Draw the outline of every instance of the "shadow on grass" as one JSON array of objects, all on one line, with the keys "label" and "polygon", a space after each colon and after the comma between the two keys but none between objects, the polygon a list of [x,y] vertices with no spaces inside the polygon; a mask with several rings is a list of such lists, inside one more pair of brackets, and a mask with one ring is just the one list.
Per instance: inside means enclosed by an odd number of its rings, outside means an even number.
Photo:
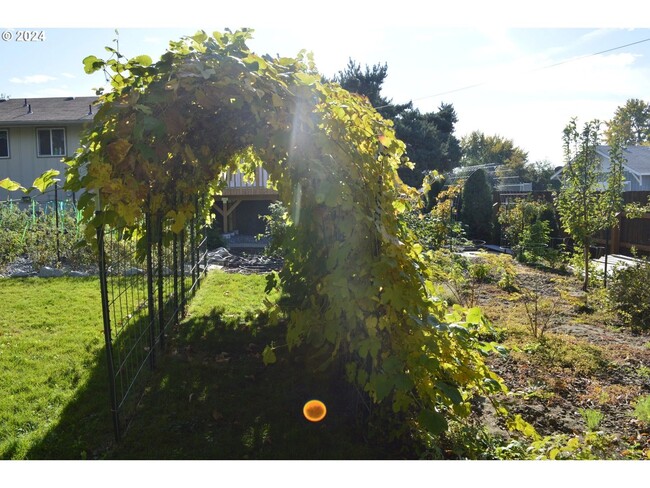
[{"label": "shadow on grass", "polygon": [[[388,446],[368,441],[365,436],[367,419],[358,394],[344,381],[308,373],[303,364],[279,353],[277,363],[265,367],[260,352],[272,341],[283,344],[283,328],[266,326],[263,318],[243,321],[238,318],[227,321],[221,310],[213,309],[209,315],[188,318],[169,335],[167,352],[152,375],[129,428],[118,445],[113,442],[111,418],[108,411],[107,374],[104,357],[98,357],[90,380],[65,409],[58,424],[29,453],[29,459],[73,459],[82,457],[112,459],[386,459],[395,457]],[[328,407],[326,419],[317,423],[307,422],[302,413],[302,406],[313,397],[322,400]]]}]

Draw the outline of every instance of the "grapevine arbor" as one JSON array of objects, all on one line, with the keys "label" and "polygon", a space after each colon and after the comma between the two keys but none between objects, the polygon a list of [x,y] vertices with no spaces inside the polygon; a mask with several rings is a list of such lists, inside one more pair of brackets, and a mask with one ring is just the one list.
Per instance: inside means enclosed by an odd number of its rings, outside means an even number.
[{"label": "grapevine arbor", "polygon": [[[486,367],[482,356],[494,346],[478,339],[489,327],[478,309],[448,311],[446,305],[436,297],[427,256],[397,216],[417,200],[397,176],[397,167],[406,163],[403,143],[396,139],[392,122],[382,119],[365,98],[351,94],[335,84],[323,83],[309,56],[301,52],[297,58],[258,56],[246,47],[251,30],[208,34],[202,32],[174,43],[156,64],[146,55],[127,60],[115,49],[109,61],[90,56],[84,60],[87,73],[103,69],[110,77],[113,89],[101,97],[99,110],[76,155],[69,160],[68,190],[85,190],[79,201],[87,221],[129,229],[134,238],[143,237],[139,224],[145,209],[165,217],[176,232],[193,213],[195,197],[206,195],[204,212],[209,213],[213,198],[225,183],[222,176],[227,169],[252,175],[257,166],[263,165],[288,209],[284,245],[286,258],[283,271],[269,277],[269,286],[281,286],[283,297],[270,311],[271,318],[286,317],[288,347],[308,346],[320,366],[341,365],[348,379],[375,402],[389,405],[419,430],[435,434],[446,430],[447,420],[468,415],[470,397],[476,393],[487,395],[505,389],[500,379]],[[274,361],[273,347],[264,351],[267,362]],[[93,225],[86,238],[93,239]]]}]

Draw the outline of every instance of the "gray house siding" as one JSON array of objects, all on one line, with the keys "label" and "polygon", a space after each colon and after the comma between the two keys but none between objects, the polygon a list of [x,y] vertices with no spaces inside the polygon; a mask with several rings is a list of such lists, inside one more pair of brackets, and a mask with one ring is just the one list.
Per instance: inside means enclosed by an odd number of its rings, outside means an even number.
[{"label": "gray house siding", "polygon": [[[624,191],[650,191],[650,147],[644,146],[632,146],[624,149],[623,154],[625,161],[623,168],[624,180]],[[599,146],[596,151],[601,162],[601,175],[600,180],[605,187],[610,167],[609,150],[609,146]],[[562,176],[563,168],[561,168],[550,178],[561,180]]]},{"label": "gray house siding", "polygon": [[[8,149],[9,155],[5,158],[4,143],[0,157],[0,179],[8,178],[26,187],[30,187],[34,180],[47,170],[54,169],[60,172],[61,187],[65,179],[66,166],[62,161],[63,157],[72,156],[79,147],[81,135],[84,125],[92,121],[95,111],[92,107],[98,97],[68,97],[61,98],[12,99],[0,101],[0,131],[7,134]],[[51,138],[43,139],[48,142],[41,148],[57,155],[39,155],[39,130],[63,129],[65,133],[65,148],[61,155],[57,150],[59,139],[56,131],[51,133]],[[20,191],[11,192],[0,188],[0,200],[20,199],[25,195]],[[42,195],[35,191],[30,196],[41,201],[52,200],[54,195],[50,192]],[[62,190],[59,198],[68,198]]]},{"label": "gray house siding", "polygon": [[[77,125],[63,125],[59,124],[51,126],[45,124],[35,127],[4,127],[0,126],[0,130],[7,129],[9,133],[9,158],[0,158],[0,179],[7,177],[19,183],[25,187],[29,187],[36,178],[49,169],[60,170],[61,185],[65,178],[66,165],[62,161],[63,157],[73,155],[80,143],[81,127]],[[64,156],[38,156],[37,139],[37,130],[41,128],[47,129],[56,128],[65,128],[66,147]],[[0,200],[19,199],[24,195],[21,191],[10,192],[0,188]],[[50,200],[54,197],[48,195],[40,195],[34,191],[32,196],[39,200]]]}]

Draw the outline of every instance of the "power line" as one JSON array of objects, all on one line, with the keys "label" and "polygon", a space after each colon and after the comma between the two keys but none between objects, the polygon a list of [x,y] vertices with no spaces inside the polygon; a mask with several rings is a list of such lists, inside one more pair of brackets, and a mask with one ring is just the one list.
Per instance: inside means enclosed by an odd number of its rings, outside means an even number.
[{"label": "power line", "polygon": [[[544,70],[583,59],[596,56],[635,45],[650,41],[650,38],[646,38],[638,41],[615,47],[594,53],[580,56],[572,58],[545,66],[527,71],[525,74]],[[454,89],[434,94],[413,99],[412,101],[417,101],[441,96],[467,90],[489,84],[491,81],[485,81],[483,82],[477,83]],[[384,105],[386,106],[377,107],[377,109],[388,107],[390,105]]]}]

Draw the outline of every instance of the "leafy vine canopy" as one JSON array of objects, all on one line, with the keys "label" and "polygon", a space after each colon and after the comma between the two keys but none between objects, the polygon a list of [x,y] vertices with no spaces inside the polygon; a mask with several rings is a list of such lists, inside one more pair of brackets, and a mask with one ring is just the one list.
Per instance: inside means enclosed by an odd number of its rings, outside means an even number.
[{"label": "leafy vine canopy", "polygon": [[[100,97],[101,105],[75,156],[68,161],[67,189],[84,192],[79,201],[88,222],[136,229],[146,210],[165,217],[177,232],[195,211],[195,197],[204,196],[207,212],[224,184],[224,172],[239,170],[252,177],[257,166],[263,166],[288,209],[288,231],[284,237],[285,264],[281,273],[269,276],[269,286],[281,286],[285,297],[273,314],[287,317],[287,346],[309,345],[322,366],[343,361],[348,380],[357,385],[375,402],[386,402],[410,419],[416,428],[434,434],[445,431],[449,417],[463,417],[469,413],[469,398],[475,393],[487,394],[505,390],[501,380],[484,364],[484,354],[495,346],[478,340],[490,325],[477,309],[448,311],[445,303],[435,297],[428,258],[399,216],[417,200],[396,174],[398,166],[408,163],[404,144],[394,136],[393,123],[382,118],[363,97],[349,93],[336,84],[323,83],[310,55],[302,51],[296,58],[257,56],[247,46],[252,30],[207,34],[203,32],[170,44],[170,49],[154,64],[146,55],[127,60],[115,49],[109,61],[90,56],[84,60],[87,73],[103,69],[111,78],[112,90]],[[272,362],[272,348],[264,356]]]}]

